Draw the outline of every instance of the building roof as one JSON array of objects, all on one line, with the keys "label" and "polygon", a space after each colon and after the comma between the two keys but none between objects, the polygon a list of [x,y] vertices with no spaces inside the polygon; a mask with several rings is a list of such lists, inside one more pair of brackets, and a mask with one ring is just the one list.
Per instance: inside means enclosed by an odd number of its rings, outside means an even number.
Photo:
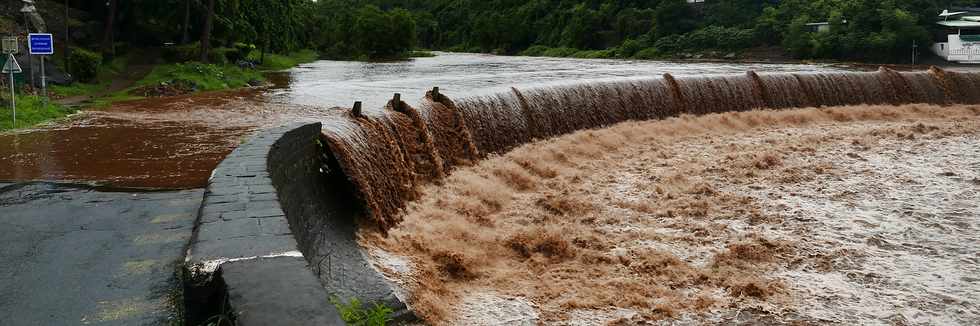
[{"label": "building roof", "polygon": [[[959,28],[980,28],[980,21],[961,20],[950,20],[948,21],[940,21],[936,23],[940,25],[948,27]],[[969,17],[970,18],[977,18],[977,20],[980,20],[980,17],[974,16]],[[968,17],[962,17],[967,19]]]}]

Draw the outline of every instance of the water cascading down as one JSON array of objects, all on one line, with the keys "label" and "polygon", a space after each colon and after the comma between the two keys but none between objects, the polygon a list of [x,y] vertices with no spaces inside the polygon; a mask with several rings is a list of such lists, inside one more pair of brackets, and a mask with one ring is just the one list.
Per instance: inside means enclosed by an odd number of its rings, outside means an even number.
[{"label": "water cascading down", "polygon": [[521,90],[516,89],[492,95],[451,100],[436,89],[427,93],[417,108],[410,106],[396,95],[381,111],[364,112],[358,105],[347,115],[323,123],[323,139],[362,203],[368,218],[383,232],[397,225],[408,202],[417,198],[419,185],[440,180],[455,167],[468,165],[486,156],[503,152],[523,144],[580,130],[608,126],[620,122],[659,119],[686,114],[696,115],[736,111],[871,104],[980,104],[980,74],[949,72],[936,68],[923,72],[898,72],[885,67],[875,72],[802,73],[759,74],[750,71],[744,75],[699,77],[675,77],[667,73],[659,78],[582,84]]}]

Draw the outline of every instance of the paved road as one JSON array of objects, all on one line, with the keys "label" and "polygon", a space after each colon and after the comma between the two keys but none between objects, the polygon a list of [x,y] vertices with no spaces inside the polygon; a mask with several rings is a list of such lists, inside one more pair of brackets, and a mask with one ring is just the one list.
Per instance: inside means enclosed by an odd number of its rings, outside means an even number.
[{"label": "paved road", "polygon": [[174,291],[179,283],[175,277],[176,266],[182,259],[203,194],[203,190],[134,193],[106,192],[73,186],[35,183],[0,186],[0,325],[152,325],[165,324],[174,317]]}]

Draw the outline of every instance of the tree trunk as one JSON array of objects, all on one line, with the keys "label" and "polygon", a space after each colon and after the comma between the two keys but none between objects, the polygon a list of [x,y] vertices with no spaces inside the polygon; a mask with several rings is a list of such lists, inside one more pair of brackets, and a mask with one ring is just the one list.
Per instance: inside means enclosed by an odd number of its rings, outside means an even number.
[{"label": "tree trunk", "polygon": [[190,18],[190,8],[191,0],[185,0],[185,8],[183,24],[183,31],[181,40],[181,44],[186,44],[190,42],[189,30]]},{"label": "tree trunk", "polygon": [[212,25],[213,24],[214,6],[215,0],[208,0],[208,4],[207,15],[206,15],[204,28],[202,33],[200,54],[201,56],[200,61],[206,63],[208,62],[208,56],[210,49],[210,40]]},{"label": "tree trunk", "polygon": [[268,34],[266,34],[265,37],[262,48],[260,59],[260,64],[265,64],[265,61],[266,53],[269,47],[270,41]]},{"label": "tree trunk", "polygon": [[71,55],[70,28],[69,22],[70,10],[70,0],[65,0],[65,10],[64,29],[65,27],[63,60],[65,67],[65,72],[70,74],[71,72],[70,60],[69,59]]},{"label": "tree trunk", "polygon": [[115,55],[114,46],[114,22],[117,10],[117,0],[109,0],[109,6],[107,14],[104,35],[102,45],[102,53],[105,58],[111,58]]}]

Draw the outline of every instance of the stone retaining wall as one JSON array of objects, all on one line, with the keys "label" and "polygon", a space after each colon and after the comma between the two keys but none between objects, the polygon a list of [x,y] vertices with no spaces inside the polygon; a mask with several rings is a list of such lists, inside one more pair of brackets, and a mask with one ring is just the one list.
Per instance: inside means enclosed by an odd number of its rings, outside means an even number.
[{"label": "stone retaining wall", "polygon": [[273,144],[268,160],[268,170],[273,183],[278,192],[278,198],[299,248],[330,295],[342,300],[357,299],[369,305],[381,303],[395,310],[395,318],[411,320],[412,316],[405,304],[396,296],[390,283],[374,268],[357,242],[357,219],[364,214],[363,207],[354,195],[353,186],[336,161],[326,149],[319,125],[307,125],[290,131]]},{"label": "stone retaining wall", "polygon": [[[261,132],[235,150],[213,172],[200,213],[197,228],[186,259],[188,269],[186,302],[188,313],[188,323],[196,325],[211,315],[224,311],[236,320],[238,326],[257,325],[343,325],[338,312],[329,301],[330,296],[304,259],[294,233],[303,236],[304,232],[293,232],[279,199],[286,198],[294,207],[313,198],[292,198],[288,195],[278,194],[271,175],[304,175],[315,163],[316,157],[306,157],[320,130],[320,123],[291,125]],[[305,172],[285,172],[293,167]],[[288,194],[303,194],[295,189]]]}]

